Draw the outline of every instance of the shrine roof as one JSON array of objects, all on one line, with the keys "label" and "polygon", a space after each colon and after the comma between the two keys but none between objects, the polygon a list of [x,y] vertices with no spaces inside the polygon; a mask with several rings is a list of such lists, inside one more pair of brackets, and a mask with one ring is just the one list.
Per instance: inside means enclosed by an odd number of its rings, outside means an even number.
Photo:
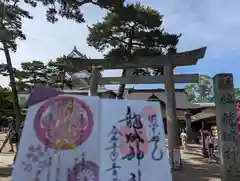
[{"label": "shrine roof", "polygon": [[[130,91],[126,92],[125,97],[125,99],[132,100],[149,100],[149,99],[152,95],[153,94],[160,100],[166,103],[166,99],[165,90],[163,89],[150,89],[146,90],[138,90]],[[184,90],[185,89],[177,89],[175,90],[176,100],[176,108],[179,109],[199,109],[200,107],[201,106],[197,105],[191,103],[187,100],[187,96]]]}]

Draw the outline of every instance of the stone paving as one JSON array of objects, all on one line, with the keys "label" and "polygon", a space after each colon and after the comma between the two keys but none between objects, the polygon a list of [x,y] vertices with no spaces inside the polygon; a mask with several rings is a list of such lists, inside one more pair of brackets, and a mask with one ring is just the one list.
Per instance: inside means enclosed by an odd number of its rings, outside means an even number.
[{"label": "stone paving", "polygon": [[[10,180],[11,170],[12,172],[11,166],[12,168],[12,162],[14,157],[14,153],[8,153],[9,148],[10,150],[8,143],[4,148],[2,152],[1,154],[0,152],[0,181],[8,181]],[[5,136],[5,134],[1,134],[0,132],[0,146],[4,140]]]},{"label": "stone paving", "polygon": [[[182,151],[182,155],[183,167],[181,170],[172,172],[173,176],[173,181],[220,181],[220,172],[219,165],[215,164],[216,163],[209,164],[207,159],[202,157],[201,154],[201,149],[199,145],[190,145],[188,151]],[[14,155],[15,154],[9,153],[6,152],[9,150],[9,147],[7,146],[0,155],[0,181],[9,181],[10,179],[11,169],[12,171],[11,166]],[[2,139],[2,138],[1,134],[0,137],[0,143]]]},{"label": "stone paving", "polygon": [[192,145],[192,147],[188,149],[190,151],[182,151],[182,156],[183,166],[182,170],[177,171],[173,171],[173,181],[221,181],[220,176],[220,165],[215,163],[209,164],[207,158],[203,158],[201,155],[201,147],[198,145]]}]

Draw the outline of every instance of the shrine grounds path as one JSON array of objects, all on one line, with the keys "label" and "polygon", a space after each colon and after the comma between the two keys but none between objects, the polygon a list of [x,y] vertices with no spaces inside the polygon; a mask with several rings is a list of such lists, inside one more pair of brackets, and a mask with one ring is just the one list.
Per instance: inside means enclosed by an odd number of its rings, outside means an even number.
[{"label": "shrine grounds path", "polygon": [[192,144],[188,146],[188,151],[183,151],[181,152],[182,160],[182,169],[178,171],[173,171],[172,173],[173,177],[173,181],[221,181],[220,176],[220,165],[215,163],[213,163],[209,164],[207,158],[203,158],[201,155],[201,146],[199,145]]},{"label": "shrine grounds path", "polygon": [[[4,148],[2,152],[1,154],[0,152],[0,181],[8,181],[10,180],[11,170],[12,172],[11,166],[12,168],[12,163],[14,156],[14,154],[10,153],[7,152],[11,149],[10,148],[8,143]],[[0,133],[0,144],[1,146],[3,142],[5,137],[5,134]]]},{"label": "shrine grounds path", "polygon": [[[207,159],[202,157],[201,154],[201,147],[198,145],[190,144],[192,145],[189,145],[188,151],[182,151],[182,169],[178,171],[174,171],[172,172],[173,176],[173,181],[220,181],[220,170],[219,165],[215,164],[216,163],[209,164]],[[14,155],[11,153],[6,153],[9,149],[9,145],[8,144],[1,154],[0,155],[0,181],[10,181],[11,177],[11,170],[12,172],[11,166]],[[0,133],[0,146],[2,143],[3,138],[4,140],[4,135]]]}]

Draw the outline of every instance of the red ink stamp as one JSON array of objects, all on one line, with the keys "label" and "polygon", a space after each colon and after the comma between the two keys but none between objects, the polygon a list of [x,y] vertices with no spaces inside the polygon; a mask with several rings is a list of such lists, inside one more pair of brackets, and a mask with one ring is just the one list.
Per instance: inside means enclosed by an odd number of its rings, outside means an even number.
[{"label": "red ink stamp", "polygon": [[154,109],[152,108],[154,107],[148,106],[147,106],[143,108],[141,112],[141,116],[142,116],[144,120],[149,120],[151,122],[152,121],[152,117],[157,115],[156,114],[156,113]]},{"label": "red ink stamp", "polygon": [[74,97],[66,96],[60,96],[51,99],[44,103],[39,109],[35,117],[34,122],[34,127],[36,135],[40,142],[41,142],[49,147],[54,148],[58,142],[62,142],[58,149],[71,149],[72,145],[77,146],[81,145],[82,143],[86,141],[91,134],[93,126],[93,116],[91,111],[87,104],[80,100]]},{"label": "red ink stamp", "polygon": [[[128,148],[132,147],[134,149],[134,153],[136,153],[138,152],[137,147],[137,142],[139,142],[139,140],[129,141],[127,140],[126,136],[121,136],[120,139],[120,152],[124,155],[128,155],[131,150]],[[139,143],[139,148],[143,153],[147,153],[148,149],[148,139],[145,128],[143,126],[143,128],[136,130],[139,135],[143,141],[142,143]],[[122,135],[127,135],[135,132],[133,127],[124,126],[120,126],[120,131]]]}]

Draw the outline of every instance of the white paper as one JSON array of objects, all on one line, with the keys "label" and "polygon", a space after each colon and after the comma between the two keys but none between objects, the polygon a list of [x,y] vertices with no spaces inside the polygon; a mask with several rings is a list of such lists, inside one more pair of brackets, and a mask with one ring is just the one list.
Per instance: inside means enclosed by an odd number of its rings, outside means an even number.
[{"label": "white paper", "polygon": [[[101,103],[101,155],[100,181],[105,181],[146,181],[171,181],[172,179],[169,162],[167,157],[165,145],[165,137],[160,107],[159,103],[143,101],[115,100],[102,100]],[[136,140],[126,145],[126,135],[134,132],[134,128],[129,128],[126,125],[126,121],[122,121],[128,116],[137,118],[136,117],[140,116],[141,123],[143,123],[143,129],[139,130],[135,130],[139,133],[144,141],[144,143],[140,143],[140,153],[144,152],[144,157],[138,162],[136,155],[131,155],[132,159],[130,160],[122,158],[130,153],[129,146],[135,147],[134,149],[137,153]],[[152,128],[155,123],[156,128],[155,129],[155,136],[159,136],[159,142],[150,141],[154,137]],[[127,115],[125,114],[128,112],[127,107],[131,108],[131,113]],[[112,132],[113,128],[118,133],[117,136]],[[153,116],[153,120],[148,120],[149,116]],[[128,119],[133,123],[135,119]],[[115,148],[115,143],[117,144],[117,148]],[[157,160],[153,160],[153,155],[154,157]],[[157,150],[154,152],[154,147]],[[139,154],[140,158],[143,155]]]},{"label": "white paper", "polygon": [[[77,181],[148,181],[172,181],[171,173],[166,151],[165,142],[165,137],[160,105],[154,102],[140,101],[97,99],[97,97],[90,97],[72,96],[62,95],[37,104],[29,108],[24,127],[18,154],[12,176],[12,181]],[[134,153],[128,154],[131,147],[135,153],[138,153],[139,161]],[[113,138],[113,126],[116,133],[115,140]],[[137,127],[142,124],[142,128]],[[136,138],[136,133],[140,136]],[[113,165],[117,168],[112,169]],[[83,131],[83,135],[79,134]],[[114,141],[117,145],[113,145]],[[113,153],[114,146],[116,147]]]},{"label": "white paper", "polygon": [[[96,97],[72,96],[63,95],[53,98],[37,104],[29,108],[24,127],[17,157],[12,176],[13,181],[41,180],[42,181],[67,181],[84,180],[84,179],[97,181],[99,176],[100,158],[99,152],[100,148],[99,139],[100,132],[99,131],[99,99]],[[84,169],[79,168],[84,164]],[[46,143],[48,143],[48,147],[46,150]]]}]

